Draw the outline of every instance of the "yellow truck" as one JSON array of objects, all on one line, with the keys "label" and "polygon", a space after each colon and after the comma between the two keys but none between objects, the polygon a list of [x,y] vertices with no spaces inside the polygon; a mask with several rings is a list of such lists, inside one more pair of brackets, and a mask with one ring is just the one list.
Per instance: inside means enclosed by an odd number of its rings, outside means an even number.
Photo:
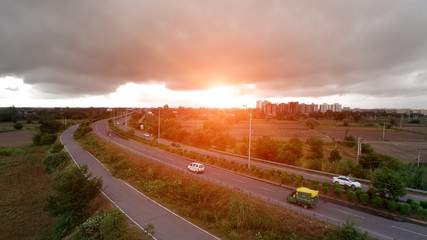
[{"label": "yellow truck", "polygon": [[296,189],[296,191],[291,192],[287,199],[290,202],[295,203],[301,205],[306,209],[308,208],[312,208],[316,203],[319,197],[318,192],[319,191],[312,190],[308,188],[302,187]]}]

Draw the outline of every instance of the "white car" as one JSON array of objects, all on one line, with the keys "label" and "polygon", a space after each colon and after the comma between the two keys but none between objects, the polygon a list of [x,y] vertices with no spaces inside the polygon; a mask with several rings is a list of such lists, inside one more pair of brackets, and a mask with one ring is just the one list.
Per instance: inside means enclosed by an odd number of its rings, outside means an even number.
[{"label": "white car", "polygon": [[345,176],[339,176],[337,177],[333,177],[333,183],[343,185],[347,185],[351,187],[351,188],[360,187],[361,187],[361,183],[358,182],[353,179],[353,178]]},{"label": "white car", "polygon": [[203,173],[204,171],[204,165],[200,163],[192,162],[194,163],[189,164],[188,166],[188,170],[195,173]]},{"label": "white car", "polygon": [[145,137],[149,137],[150,135],[147,133],[144,134]]}]

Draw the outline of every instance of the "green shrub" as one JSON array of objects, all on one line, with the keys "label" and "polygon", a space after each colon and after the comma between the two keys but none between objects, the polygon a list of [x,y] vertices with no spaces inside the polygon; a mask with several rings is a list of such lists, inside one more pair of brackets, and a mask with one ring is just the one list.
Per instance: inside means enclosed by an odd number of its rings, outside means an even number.
[{"label": "green shrub", "polygon": [[341,196],[342,192],[342,189],[340,188],[335,188],[334,191],[335,193],[338,197]]},{"label": "green shrub", "polygon": [[282,175],[281,178],[281,182],[287,184],[290,180],[290,178],[286,175]]},{"label": "green shrub", "polygon": [[55,134],[43,133],[37,133],[32,139],[34,145],[39,146],[47,145],[51,145],[56,142],[57,137]]},{"label": "green shrub", "polygon": [[401,204],[400,204],[399,208],[401,213],[405,215],[409,215],[411,211],[411,206],[409,204],[405,203]]},{"label": "green shrub", "polygon": [[329,191],[329,186],[322,186],[322,190],[325,194],[326,193]]},{"label": "green shrub", "polygon": [[346,222],[341,225],[342,226],[335,227],[332,231],[332,239],[353,240],[366,240],[367,238],[367,232],[363,233],[360,232],[356,227],[355,222],[351,221],[350,221],[349,217],[347,217]]},{"label": "green shrub", "polygon": [[367,191],[367,193],[372,200],[376,195],[376,193],[375,189],[371,188],[370,187]]},{"label": "green shrub", "polygon": [[45,167],[45,171],[49,173],[51,173],[55,171],[61,164],[67,160],[68,156],[65,152],[60,152],[58,153],[49,154],[43,159],[43,163]]},{"label": "green shrub", "polygon": [[73,235],[72,239],[124,239],[128,236],[131,236],[127,232],[126,218],[123,213],[118,210],[115,210],[107,212],[99,212],[93,217],[88,219],[78,227],[78,230],[75,235]]},{"label": "green shrub", "polygon": [[56,153],[61,152],[64,147],[64,145],[60,143],[55,143],[52,147],[50,151],[52,153]]},{"label": "green shrub", "polygon": [[413,201],[414,203],[414,200],[410,198],[409,197],[406,201],[406,203],[411,204]]},{"label": "green shrub", "polygon": [[17,130],[21,130],[23,128],[23,124],[19,123],[16,123],[12,126]]},{"label": "green shrub", "polygon": [[299,175],[295,178],[300,181],[304,180],[304,177],[301,175]]},{"label": "green shrub", "polygon": [[353,201],[353,200],[355,196],[355,192],[354,192],[350,190],[349,191],[348,190],[346,194],[347,196],[347,200],[349,201]]},{"label": "green shrub", "polygon": [[306,181],[305,179],[302,183],[303,186],[306,187],[307,187],[308,183],[307,179]]},{"label": "green shrub", "polygon": [[332,184],[333,189],[335,189],[340,188],[341,190],[341,185],[337,184]]},{"label": "green shrub", "polygon": [[427,209],[427,201],[423,200],[420,201],[420,206],[425,209]]},{"label": "green shrub", "polygon": [[358,198],[360,199],[360,195],[364,193],[365,192],[361,189],[358,189],[355,191]]},{"label": "green shrub", "polygon": [[312,186],[319,185],[320,181],[318,180],[311,180],[311,184],[314,185]]},{"label": "green shrub", "polygon": [[330,182],[324,181],[323,183],[322,181],[322,186],[326,186],[329,187],[330,186]]},{"label": "green shrub", "polygon": [[419,215],[426,216],[427,216],[427,209],[421,208],[417,211],[421,214]]},{"label": "green shrub", "polygon": [[415,211],[417,211],[419,208],[419,203],[414,201],[410,203],[411,209]]},{"label": "green shrub", "polygon": [[378,209],[383,207],[383,199],[379,197],[374,197],[372,203],[374,208],[378,208]]},{"label": "green shrub", "polygon": [[392,200],[388,200],[386,201],[387,209],[393,212],[395,212],[396,211],[398,206],[396,202]]},{"label": "green shrub", "polygon": [[361,203],[364,205],[367,205],[369,200],[369,194],[365,193],[362,193],[360,196]]},{"label": "green shrub", "polygon": [[345,184],[344,186],[344,190],[347,192],[350,188],[351,187]]}]

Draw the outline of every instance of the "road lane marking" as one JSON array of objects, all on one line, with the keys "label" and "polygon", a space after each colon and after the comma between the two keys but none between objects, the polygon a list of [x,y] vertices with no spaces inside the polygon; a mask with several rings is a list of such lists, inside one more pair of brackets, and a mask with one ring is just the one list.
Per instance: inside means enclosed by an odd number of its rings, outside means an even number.
[{"label": "road lane marking", "polygon": [[264,190],[272,192],[276,192],[276,191],[266,188],[262,187],[258,187]]},{"label": "road lane marking", "polygon": [[236,181],[242,183],[246,183],[246,182],[236,179],[232,179],[230,180]]},{"label": "road lane marking", "polygon": [[362,219],[366,218],[365,217],[358,215],[345,211],[338,209],[336,209],[337,211],[345,213],[353,216],[358,217]]},{"label": "road lane marking", "polygon": [[408,232],[419,235],[425,237],[427,237],[427,235],[416,232],[402,228],[395,226],[391,226],[394,228]]}]

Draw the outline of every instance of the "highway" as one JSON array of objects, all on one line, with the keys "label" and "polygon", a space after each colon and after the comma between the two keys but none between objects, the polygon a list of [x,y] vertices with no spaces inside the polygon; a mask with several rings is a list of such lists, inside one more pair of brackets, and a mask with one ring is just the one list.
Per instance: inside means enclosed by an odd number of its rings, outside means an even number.
[{"label": "highway", "polygon": [[[362,229],[368,231],[371,236],[380,239],[411,239],[415,240],[422,239],[427,239],[427,228],[420,225],[404,222],[392,220],[330,202],[320,199],[315,208],[310,210],[304,210],[301,208],[296,208],[285,200],[290,191],[282,187],[264,182],[260,181],[225,170],[210,166],[206,166],[204,175],[193,175],[196,177],[201,177],[209,181],[237,190],[282,206],[288,208],[297,209],[299,212],[310,215],[320,219],[338,223],[344,222],[348,215]],[[153,148],[135,141],[121,138],[115,135],[108,136],[109,131],[107,120],[102,120],[94,124],[94,130],[96,134],[130,151],[156,160],[168,165],[184,170],[190,161],[179,156]]]},{"label": "highway", "polygon": [[79,166],[86,164],[94,176],[101,177],[103,181],[103,194],[115,205],[126,214],[128,218],[132,220],[139,228],[144,228],[149,224],[154,225],[154,239],[171,240],[205,239],[208,240],[219,239],[202,229],[196,226],[167,209],[161,206],[144,195],[125,182],[112,176],[108,170],[95,158],[89,153],[80,147],[78,143],[73,138],[72,134],[78,126],[74,126],[64,132],[60,137],[61,142],[65,147],[74,161]]},{"label": "highway", "polygon": [[[301,175],[306,179],[318,180],[321,182],[327,181],[332,183],[332,177],[319,174],[311,173],[306,171],[293,168],[286,167],[278,165],[274,165],[264,162],[255,161],[252,157],[251,166],[256,166],[263,169],[269,169],[273,168],[278,170],[285,171],[289,174]],[[223,158],[229,161],[233,161],[239,164],[248,164],[248,158],[238,157],[225,154],[218,152],[211,151],[181,144],[181,148],[184,150],[196,152],[201,154],[206,155],[214,156],[218,158]],[[422,200],[427,201],[427,196],[425,195],[409,193],[399,199],[405,202],[408,197],[418,202]],[[124,124],[125,118],[121,118],[116,120],[117,126],[124,131],[128,131],[129,127]],[[144,138],[150,140],[154,140],[154,138],[145,136],[142,132],[135,131],[135,135],[139,137]],[[171,141],[163,139],[158,139],[159,142],[166,145],[170,145]],[[367,191],[370,186],[366,183],[362,183],[362,190]]]}]

